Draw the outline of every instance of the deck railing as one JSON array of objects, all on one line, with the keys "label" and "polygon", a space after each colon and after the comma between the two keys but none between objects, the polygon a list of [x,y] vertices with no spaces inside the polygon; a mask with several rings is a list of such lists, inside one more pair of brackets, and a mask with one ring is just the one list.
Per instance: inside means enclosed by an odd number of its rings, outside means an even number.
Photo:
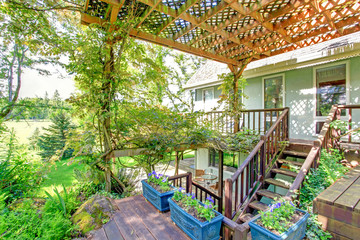
[{"label": "deck railing", "polygon": [[[345,110],[345,115],[347,115],[349,124],[348,131],[351,131],[352,127],[351,123],[353,120],[353,112],[355,109],[360,110],[360,105],[333,105],[327,118],[319,134],[318,138],[314,141],[314,145],[311,149],[300,170],[292,185],[290,186],[289,191],[286,196],[289,197],[294,198],[297,196],[296,194],[300,188],[304,180],[306,175],[311,168],[316,168],[320,158],[321,150],[325,148],[328,152],[332,148],[340,148],[341,136],[340,130],[331,129],[330,125],[333,121],[341,119],[341,112]],[[351,134],[344,137],[346,138],[348,143],[352,143],[352,139]]]},{"label": "deck railing", "polygon": [[226,112],[218,111],[207,112],[199,118],[199,121],[210,124],[212,128],[224,133],[233,133],[235,128],[235,123],[238,122],[238,129],[246,128],[252,130],[258,134],[265,134],[268,130],[276,121],[286,108],[275,108],[271,109],[263,109],[243,110],[240,112],[238,121],[235,121],[235,116],[230,115]]},{"label": "deck railing", "polygon": [[173,183],[171,184],[176,187],[183,187],[186,191],[188,193],[194,193],[196,198],[201,201],[205,201],[208,196],[209,198],[209,196],[214,200],[214,204],[218,206],[217,209],[218,212],[222,213],[223,209],[223,204],[222,197],[217,195],[211,191],[202,186],[197,183],[192,181],[192,173],[188,172],[188,173],[181,174],[169,177],[169,181]]},{"label": "deck railing", "polygon": [[234,217],[241,207],[251,195],[255,189],[259,187],[262,179],[265,175],[265,171],[269,167],[279,151],[281,146],[281,142],[288,140],[288,130],[287,125],[288,121],[289,109],[285,108],[281,114],[269,129],[252,151],[242,164],[233,175],[233,176],[225,181],[225,216],[230,219]]}]

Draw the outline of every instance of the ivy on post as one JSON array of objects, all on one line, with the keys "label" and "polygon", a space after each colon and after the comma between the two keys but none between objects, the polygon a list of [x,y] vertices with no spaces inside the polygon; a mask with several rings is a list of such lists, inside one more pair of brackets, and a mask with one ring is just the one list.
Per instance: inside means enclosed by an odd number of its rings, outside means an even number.
[{"label": "ivy on post", "polygon": [[241,97],[242,93],[239,93],[239,80],[244,70],[249,62],[251,62],[252,58],[248,58],[240,62],[242,63],[238,65],[237,66],[229,64],[228,65],[229,68],[232,73],[233,77],[232,84],[232,91],[233,95],[231,99],[232,101],[231,106],[232,104],[232,109],[229,111],[232,111],[234,115],[234,133],[235,133],[239,132],[240,128],[239,124],[240,122],[240,116],[239,114],[242,106],[241,101]]}]

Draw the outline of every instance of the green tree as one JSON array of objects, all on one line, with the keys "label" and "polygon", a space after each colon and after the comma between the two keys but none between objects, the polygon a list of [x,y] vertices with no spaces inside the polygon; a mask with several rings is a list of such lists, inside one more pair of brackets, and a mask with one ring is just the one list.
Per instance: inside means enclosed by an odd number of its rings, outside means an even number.
[{"label": "green tree", "polygon": [[43,128],[46,132],[38,137],[38,145],[41,150],[40,156],[45,159],[49,159],[57,153],[61,153],[60,156],[62,158],[67,158],[72,156],[72,149],[64,149],[66,141],[69,136],[71,130],[75,128],[75,127],[72,123],[70,118],[67,113],[63,111],[59,111],[58,113],[53,115],[51,119],[52,123],[48,128]]}]

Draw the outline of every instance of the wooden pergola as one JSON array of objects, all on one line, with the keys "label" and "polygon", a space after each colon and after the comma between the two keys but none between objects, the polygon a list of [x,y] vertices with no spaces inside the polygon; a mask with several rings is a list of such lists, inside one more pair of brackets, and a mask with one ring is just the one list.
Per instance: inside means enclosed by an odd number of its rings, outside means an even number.
[{"label": "wooden pergola", "polygon": [[117,20],[124,21],[128,20],[129,6],[133,6],[138,20],[130,31],[130,36],[139,39],[182,51],[235,66],[240,66],[251,61],[261,59],[297,49],[355,32],[360,30],[359,22],[360,14],[360,1],[356,0],[85,0],[85,8],[81,21],[85,24],[98,23],[110,26]]},{"label": "wooden pergola", "polygon": [[[233,87],[233,92],[238,92],[237,80],[249,62],[273,56],[305,47],[359,31],[360,9],[360,0],[85,0],[84,10],[80,17],[83,24],[99,24],[110,32],[115,31],[118,22],[129,22],[135,19],[135,23],[128,30],[130,37],[157,44],[227,64],[234,76]],[[234,112],[238,112],[238,100],[235,96],[233,107]],[[234,131],[238,131],[238,120],[235,116]],[[109,142],[105,148],[105,153],[112,148]],[[104,110],[109,111],[109,104],[104,104]],[[111,84],[104,83],[104,89]],[[110,121],[109,116],[106,120],[108,126]],[[106,64],[107,68],[114,64]]]}]

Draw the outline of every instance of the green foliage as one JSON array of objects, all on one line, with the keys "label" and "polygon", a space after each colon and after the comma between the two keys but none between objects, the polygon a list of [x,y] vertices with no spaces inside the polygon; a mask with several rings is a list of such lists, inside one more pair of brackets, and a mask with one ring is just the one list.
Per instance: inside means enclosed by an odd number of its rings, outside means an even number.
[{"label": "green foliage", "polygon": [[342,165],[340,162],[343,158],[343,157],[339,150],[334,149],[327,153],[325,149],[321,152],[321,156],[318,168],[316,169],[311,169],[304,182],[303,186],[300,191],[300,200],[301,206],[306,207],[311,205],[314,198],[316,197],[323,191],[332,184],[339,178],[343,176],[348,170],[348,168]]},{"label": "green foliage", "polygon": [[21,208],[11,211],[5,208],[0,214],[0,235],[1,239],[17,239],[21,240],[30,239],[28,240],[37,239],[45,239],[52,240],[71,239],[74,234],[76,234],[76,230],[69,218],[65,217],[62,212],[45,209],[39,212],[39,209],[35,208],[32,201],[25,201]]},{"label": "green foliage", "polygon": [[65,218],[66,217],[70,218],[71,214],[75,212],[76,208],[80,205],[80,201],[77,198],[79,191],[75,188],[76,189],[69,188],[69,193],[68,191],[64,185],[62,186],[64,191],[60,192],[56,189],[58,188],[53,189],[53,193],[54,192],[56,196],[52,196],[50,193],[45,191],[45,193],[48,197],[48,199],[44,207],[44,211],[49,212],[59,212],[63,214]]},{"label": "green foliage", "polygon": [[225,145],[226,143],[226,149],[236,152],[249,153],[255,146],[259,141],[260,139],[260,135],[256,133],[256,131],[250,129],[244,128],[243,129],[235,134],[231,135],[224,139]]},{"label": "green foliage", "polygon": [[13,131],[9,132],[3,132],[0,136],[1,139],[0,144],[1,148],[0,157],[0,190],[6,196],[7,202],[13,201],[15,199],[23,197],[28,191],[37,189],[42,180],[43,170],[43,165],[27,148],[18,144]]},{"label": "green foliage", "polygon": [[54,155],[59,152],[61,152],[61,158],[68,158],[72,156],[73,150],[68,148],[65,149],[65,145],[66,141],[69,137],[70,130],[74,129],[76,127],[72,123],[70,118],[66,112],[60,111],[51,118],[52,124],[47,128],[43,128],[46,132],[40,136],[39,135],[38,141],[38,145],[41,150],[40,155],[42,158],[47,159],[51,158]]},{"label": "green foliage", "polygon": [[[222,89],[222,94],[220,97],[219,103],[224,105],[224,109],[234,116],[235,116],[240,113],[240,112],[243,108],[244,104],[242,99],[247,97],[244,93],[244,89],[247,84],[247,83],[246,79],[242,77],[242,76],[238,78],[236,82],[234,81],[234,77],[233,73],[225,73],[217,76],[220,78],[218,79],[222,81],[222,85],[220,87],[221,91]],[[234,93],[234,86],[237,85],[238,91],[239,92]],[[236,109],[234,108],[236,105]]]},{"label": "green foliage", "polygon": [[296,207],[294,206],[292,202],[286,201],[283,200],[285,199],[280,199],[270,207],[269,211],[265,212],[261,212],[261,216],[257,221],[258,224],[271,231],[275,231],[280,235],[288,230],[294,223],[291,222],[291,220],[294,215],[296,211]]},{"label": "green foliage", "polygon": [[161,191],[164,192],[170,191],[171,189],[170,185],[168,181],[168,176],[162,174],[158,174],[154,171],[150,173],[149,172],[147,181],[156,185],[160,186]]},{"label": "green foliage", "polygon": [[339,178],[343,176],[348,170],[348,168],[344,167],[340,162],[343,158],[342,154],[336,149],[332,149],[329,153],[324,149],[321,154],[319,165],[317,169],[310,169],[310,173],[306,175],[306,178],[300,191],[299,199],[301,208],[310,212],[310,216],[308,220],[307,225],[306,235],[308,239],[313,239],[317,240],[330,239],[331,235],[327,232],[321,229],[321,223],[317,219],[317,215],[312,213],[312,205],[314,198],[318,196],[322,192],[331,185]]},{"label": "green foliage", "polygon": [[177,191],[175,191],[173,196],[172,199],[173,200],[179,204],[186,212],[190,212],[194,210],[196,211],[196,216],[200,219],[205,219],[206,221],[210,221],[215,217],[215,213],[214,211],[217,207],[218,206],[214,205],[214,201],[210,196],[206,198],[205,202],[201,203],[195,198],[195,194],[193,193],[189,193],[185,194],[183,191],[186,189],[180,187]]},{"label": "green foliage", "polygon": [[317,215],[312,213],[312,209],[310,209],[309,212],[311,213],[307,221],[306,238],[312,240],[321,240],[332,239],[332,235],[330,233],[323,230],[320,223],[317,218]]}]

